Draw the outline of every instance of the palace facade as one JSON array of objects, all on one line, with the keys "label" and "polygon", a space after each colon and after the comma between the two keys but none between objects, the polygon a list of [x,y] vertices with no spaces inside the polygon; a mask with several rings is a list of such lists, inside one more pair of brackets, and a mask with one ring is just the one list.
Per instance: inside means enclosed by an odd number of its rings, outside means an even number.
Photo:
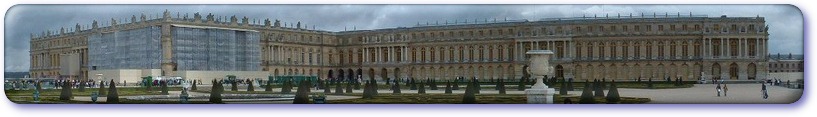
[{"label": "palace facade", "polygon": [[173,17],[166,11],[164,15],[151,18],[133,16],[130,22],[119,24],[114,20],[107,26],[98,26],[95,20],[90,27],[84,28],[78,24],[73,31],[45,32],[31,37],[31,77],[55,77],[68,73],[61,73],[60,55],[71,54],[80,54],[78,78],[95,78],[94,74],[113,74],[121,81],[143,76],[179,76],[187,78],[208,80],[222,78],[226,75],[236,75],[240,78],[264,78],[268,76],[301,75],[319,76],[323,78],[356,77],[381,79],[388,78],[425,78],[450,79],[458,77],[495,78],[517,79],[526,76],[527,57],[524,53],[529,50],[547,49],[556,52],[550,63],[556,68],[552,75],[579,80],[608,78],[620,80],[673,78],[679,77],[688,80],[696,80],[701,77],[740,80],[764,79],[768,73],[768,35],[764,17],[712,17],[692,15],[666,15],[564,18],[544,19],[537,21],[478,21],[379,29],[334,32],[310,29],[300,24],[281,25],[278,20],[250,21],[245,17],[240,20],[234,16],[227,20],[217,19],[212,15],[203,16],[196,13],[193,17],[179,16]]}]

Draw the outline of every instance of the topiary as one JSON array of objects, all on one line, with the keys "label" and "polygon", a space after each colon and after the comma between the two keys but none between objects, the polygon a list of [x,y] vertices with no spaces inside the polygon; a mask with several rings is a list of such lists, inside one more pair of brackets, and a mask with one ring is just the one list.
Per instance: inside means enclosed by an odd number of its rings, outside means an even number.
[{"label": "topiary", "polygon": [[498,79],[499,94],[506,94],[504,79]]},{"label": "topiary", "polygon": [[86,85],[85,87],[85,81],[81,80],[79,80],[79,92],[84,92],[85,90]]},{"label": "topiary", "polygon": [[466,90],[464,95],[463,96],[462,103],[465,104],[476,104],[475,92],[474,83],[471,83],[474,81],[470,81],[466,87]]},{"label": "topiary", "polygon": [[409,82],[410,88],[410,90],[417,90],[417,86],[414,78],[411,78]]},{"label": "topiary", "polygon": [[335,90],[335,94],[343,94],[343,90],[342,85],[341,83],[335,83],[336,85]]},{"label": "topiary", "polygon": [[191,90],[197,90],[197,81],[195,80],[194,79],[192,85]]},{"label": "topiary", "polygon": [[71,84],[70,80],[64,80],[66,81],[62,82],[62,88],[59,99],[62,100],[69,100],[73,98],[72,93],[71,85],[69,84]]},{"label": "topiary", "polygon": [[354,82],[354,90],[360,90],[361,86],[360,84],[362,84],[358,81],[356,80],[352,81]]},{"label": "topiary", "polygon": [[401,93],[401,89],[399,81],[399,79],[395,79],[393,84],[394,86],[392,88],[393,90],[393,94],[399,94]]},{"label": "topiary", "polygon": [[248,85],[247,91],[251,91],[250,92],[254,91],[254,86],[252,81],[251,80],[248,84]]},{"label": "topiary", "polygon": [[562,95],[566,95],[568,94],[568,90],[566,80],[564,79],[560,80],[562,81],[560,87],[559,91],[560,90],[559,94]]},{"label": "topiary", "polygon": [[214,103],[223,103],[222,101],[222,97],[221,95],[224,89],[223,88],[223,82],[215,80],[212,81],[213,85],[210,93],[209,102]]},{"label": "topiary", "polygon": [[270,92],[272,92],[272,83],[271,82],[273,81],[267,80],[265,87],[265,91]]},{"label": "topiary", "polygon": [[298,87],[295,97],[293,101],[293,104],[308,104],[309,102],[309,96],[310,88],[309,84],[307,80],[301,80]]},{"label": "topiary", "polygon": [[582,95],[581,95],[579,103],[582,104],[594,104],[596,103],[592,93],[591,86],[591,85],[589,81],[590,80],[586,80],[583,90]]},{"label": "topiary", "polygon": [[654,89],[654,84],[653,86],[652,78],[649,78],[648,82],[647,83],[647,88],[650,89]]},{"label": "topiary", "polygon": [[451,83],[450,81],[446,81],[445,94],[452,94],[452,90]]},{"label": "topiary", "polygon": [[526,79],[524,78],[520,78],[519,81],[519,85],[518,83],[517,90],[520,91],[524,91],[524,90],[526,86],[525,87],[526,82]]},{"label": "topiary", "polygon": [[460,89],[459,86],[459,82],[461,81],[457,80],[453,80],[455,81],[452,83],[452,88],[450,89],[455,90],[459,90]]},{"label": "topiary", "polygon": [[164,81],[159,82],[161,83],[161,93],[159,94],[164,95],[169,95],[168,90],[167,83],[168,82]]},{"label": "topiary", "polygon": [[594,87],[594,93],[595,95],[593,96],[598,97],[603,97],[605,96],[603,90],[603,85],[602,87],[603,83],[602,82],[598,82],[601,80],[597,80],[597,81],[594,85],[595,89]]},{"label": "topiary", "polygon": [[104,81],[100,81],[98,92],[99,95],[106,95],[106,90],[108,89],[105,89],[105,85]]},{"label": "topiary", "polygon": [[610,88],[606,97],[607,102],[608,104],[612,104],[619,103],[620,99],[619,93],[617,89],[617,87],[615,83],[615,80],[613,80],[612,82],[611,80]]},{"label": "topiary", "polygon": [[419,84],[418,89],[418,94],[425,94],[426,92],[425,88],[425,84],[423,84],[422,80]]},{"label": "topiary", "polygon": [[238,91],[237,81],[236,80],[232,80],[230,81],[231,85],[231,91]]},{"label": "topiary", "polygon": [[568,78],[567,86],[567,90],[570,91],[574,91],[573,80],[571,77],[569,80]]},{"label": "topiary", "polygon": [[354,82],[350,81],[346,83],[346,88],[345,86],[346,92],[344,93],[353,93],[352,85],[353,83]]},{"label": "topiary", "polygon": [[[119,100],[118,93],[117,89],[115,85],[111,85],[109,88],[109,91],[107,96],[106,103],[110,104],[114,104],[119,103]],[[114,80],[112,79],[111,78],[110,84],[115,84]]]}]

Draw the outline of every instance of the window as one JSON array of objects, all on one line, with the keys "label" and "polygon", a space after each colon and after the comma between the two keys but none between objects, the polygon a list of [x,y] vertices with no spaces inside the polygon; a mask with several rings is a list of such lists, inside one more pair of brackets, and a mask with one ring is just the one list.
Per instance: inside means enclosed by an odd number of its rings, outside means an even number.
[{"label": "window", "polygon": [[628,27],[629,26],[626,25],[622,26],[622,31],[629,31]]},{"label": "window", "polygon": [[664,29],[664,25],[658,25],[658,29],[659,31],[663,31]]},{"label": "window", "polygon": [[683,24],[682,26],[682,30],[685,31],[689,30],[687,28],[687,24]]},{"label": "window", "polygon": [[670,25],[670,29],[671,31],[675,31],[676,30],[676,26],[674,25]]}]

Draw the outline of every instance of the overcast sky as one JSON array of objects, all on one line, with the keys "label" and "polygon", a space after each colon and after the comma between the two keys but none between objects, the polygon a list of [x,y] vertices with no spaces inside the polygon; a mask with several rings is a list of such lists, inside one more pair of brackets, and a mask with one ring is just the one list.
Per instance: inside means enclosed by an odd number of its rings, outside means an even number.
[{"label": "overcast sky", "polygon": [[192,19],[193,13],[200,12],[203,16],[210,12],[219,17],[236,15],[238,17],[248,16],[250,20],[279,19],[282,23],[300,22],[311,29],[313,25],[319,30],[342,31],[346,28],[351,31],[355,26],[358,30],[399,27],[409,27],[421,23],[437,21],[441,22],[457,20],[461,21],[468,19],[470,23],[475,19],[518,19],[537,20],[543,18],[557,18],[591,16],[595,14],[599,16],[609,15],[650,14],[674,14],[678,13],[685,14],[707,15],[714,18],[724,14],[730,17],[754,17],[758,15],[766,18],[766,22],[770,27],[770,53],[803,53],[803,17],[798,8],[788,5],[17,5],[8,10],[5,19],[5,37],[4,44],[5,63],[4,67],[6,72],[19,71],[28,71],[30,65],[29,48],[30,33],[38,34],[44,30],[59,31],[60,27],[71,29],[78,23],[84,26],[89,25],[94,19],[106,26],[112,17],[121,23],[129,22],[132,15],[138,17],[142,12],[151,17],[159,16],[166,8],[175,17],[178,12],[181,16],[188,14]]}]

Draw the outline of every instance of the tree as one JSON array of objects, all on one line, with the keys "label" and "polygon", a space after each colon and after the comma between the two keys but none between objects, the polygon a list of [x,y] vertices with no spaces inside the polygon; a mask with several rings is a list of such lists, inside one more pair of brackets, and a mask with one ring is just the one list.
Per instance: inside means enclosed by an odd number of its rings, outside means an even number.
[{"label": "tree", "polygon": [[265,87],[265,91],[270,92],[272,92],[272,82],[271,84],[272,81],[271,80],[267,80]]},{"label": "tree", "polygon": [[62,83],[62,88],[59,99],[62,100],[69,100],[73,98],[72,93],[71,85],[69,84],[71,84],[70,80],[66,80],[66,81]]},{"label": "tree", "polygon": [[463,96],[462,103],[465,104],[476,104],[475,92],[476,88],[474,87],[475,83],[474,84],[472,80],[471,83],[470,81],[466,87],[466,90],[464,95]]},{"label": "tree", "polygon": [[98,94],[101,95],[106,95],[106,92],[105,85],[104,81],[100,81],[99,85]]},{"label": "tree", "polygon": [[592,88],[590,83],[589,80],[586,80],[581,97],[581,98],[579,102],[581,104],[594,104],[596,103],[592,93],[591,87]]},{"label": "tree", "polygon": [[603,90],[609,89],[607,87],[606,78],[603,78],[600,83],[600,88]]},{"label": "tree", "polygon": [[610,86],[610,88],[607,95],[606,99],[608,104],[612,104],[619,103],[620,99],[619,93],[617,89],[617,87],[615,83],[615,80],[612,80]]},{"label": "tree", "polygon": [[601,85],[605,85],[601,82],[599,81],[601,80],[597,80],[597,81],[594,85],[595,88],[593,89],[595,89],[594,92],[595,95],[593,96],[598,97],[603,97],[605,96],[603,90],[603,86]]},{"label": "tree", "polygon": [[411,78],[409,82],[410,88],[410,90],[417,90],[417,86],[414,78]]},{"label": "tree", "polygon": [[362,84],[358,81],[356,80],[352,81],[354,82],[354,90],[360,90],[361,86],[359,85]]},{"label": "tree", "polygon": [[388,81],[392,80],[390,78],[386,78],[385,80],[386,84],[385,82],[386,85],[390,85],[390,82]]},{"label": "tree", "polygon": [[197,81],[195,80],[194,79],[192,85],[191,90],[197,90]]},{"label": "tree", "polygon": [[248,82],[248,86],[247,91],[251,91],[250,92],[254,91],[254,88],[253,81],[249,81],[251,82]]},{"label": "tree", "polygon": [[455,81],[452,83],[452,90],[459,90],[459,82],[461,81],[457,80],[453,80]]},{"label": "tree", "polygon": [[343,88],[341,83],[335,83],[336,85],[335,90],[335,94],[343,94]]},{"label": "tree", "polygon": [[[151,92],[153,89],[152,88],[153,82],[151,81],[146,81],[145,86],[146,84],[146,90],[147,92]],[[100,86],[104,86],[101,84],[100,82]]]},{"label": "tree", "polygon": [[451,83],[450,81],[446,81],[445,94],[452,94],[452,90]]},{"label": "tree", "polygon": [[394,82],[394,86],[392,87],[393,91],[393,94],[400,94],[401,92],[401,88],[399,83],[399,79],[395,79]]},{"label": "tree", "polygon": [[560,93],[558,94],[563,95],[567,95],[568,93],[568,89],[566,81],[564,78],[562,78],[560,87],[559,91],[560,89]]},{"label": "tree", "polygon": [[498,84],[499,94],[506,94],[506,90],[505,86],[504,79],[498,79],[499,83]]},{"label": "tree", "polygon": [[224,89],[223,90],[223,85],[221,81],[218,81],[214,79],[212,82],[213,85],[210,93],[209,102],[214,103],[222,103],[222,97],[221,95]]},{"label": "tree", "polygon": [[372,97],[371,92],[372,86],[370,80],[369,82],[368,80],[364,86],[363,97],[361,98],[366,99],[371,99]]},{"label": "tree", "polygon": [[350,81],[346,83],[346,92],[344,93],[353,93],[353,88],[352,90],[353,86],[352,88],[353,81]]},{"label": "tree", "polygon": [[519,85],[518,83],[517,90],[520,91],[524,91],[526,86],[525,87],[526,81],[526,79],[524,78],[520,78],[519,81]]},{"label": "tree", "polygon": [[230,81],[231,85],[231,91],[238,91],[237,80],[232,80]]},{"label": "tree", "polygon": [[308,104],[309,102],[309,96],[310,88],[309,81],[305,80],[301,80],[298,87],[293,103],[294,104]]},{"label": "tree", "polygon": [[292,91],[291,92],[292,88],[292,82],[291,80],[288,80],[284,81],[284,83],[282,89],[282,93],[291,93]]},{"label": "tree", "polygon": [[436,80],[432,79],[430,79],[428,84],[431,90],[438,90],[438,87],[436,83]]},{"label": "tree", "polygon": [[86,85],[85,82],[87,82],[83,80],[79,80],[79,92],[84,92],[85,90]]},{"label": "tree", "polygon": [[325,82],[323,87],[324,90],[324,94],[330,94],[331,93],[331,89],[330,84],[333,84],[330,82],[326,83]]},{"label": "tree", "polygon": [[473,80],[472,84],[474,89],[473,88],[473,93],[478,94],[480,94],[481,86],[479,85],[479,81],[475,78],[473,78]]},{"label": "tree", "polygon": [[572,77],[571,79],[568,79],[567,84],[567,90],[570,91],[574,91],[573,81]]},{"label": "tree", "polygon": [[[115,85],[111,85],[109,88],[109,91],[107,96],[106,103],[110,104],[114,104],[119,103],[119,100],[118,93],[117,89]],[[114,80],[112,79],[111,78],[110,84],[115,84]]]},{"label": "tree", "polygon": [[649,78],[647,84],[647,88],[650,89],[654,89],[653,82],[652,83],[652,78]]},{"label": "tree", "polygon": [[38,92],[42,92],[42,86],[40,85],[42,85],[40,81],[36,81],[35,84],[35,90]]},{"label": "tree", "polygon": [[419,84],[418,94],[425,94],[426,92],[425,87],[425,83],[424,85],[422,80]]},{"label": "tree", "polygon": [[161,83],[161,94],[159,95],[169,95],[168,90],[167,83],[168,82],[164,81],[159,82]]}]

